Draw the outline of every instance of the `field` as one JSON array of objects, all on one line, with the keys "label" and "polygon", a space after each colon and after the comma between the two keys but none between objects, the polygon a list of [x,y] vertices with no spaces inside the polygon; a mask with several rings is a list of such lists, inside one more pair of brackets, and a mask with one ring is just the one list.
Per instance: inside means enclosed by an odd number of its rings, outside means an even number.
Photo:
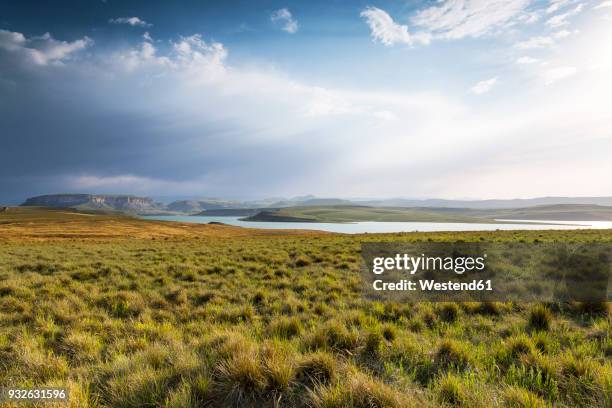
[{"label": "field", "polygon": [[610,304],[417,303],[413,304],[367,301],[360,295],[360,243],[366,241],[424,241],[551,242],[555,241],[612,242],[612,230],[385,234],[349,236],[311,232],[242,229],[226,226],[154,222],[119,216],[83,214],[69,211],[10,208],[0,214],[0,386],[68,386],[71,407],[225,407],[379,407],[492,406],[537,407],[612,406],[612,349]]}]

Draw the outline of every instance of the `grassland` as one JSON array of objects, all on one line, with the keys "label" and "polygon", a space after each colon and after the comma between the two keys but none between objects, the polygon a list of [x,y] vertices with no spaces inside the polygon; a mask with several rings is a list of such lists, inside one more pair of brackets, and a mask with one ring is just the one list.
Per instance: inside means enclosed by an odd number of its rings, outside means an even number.
[{"label": "grassland", "polygon": [[612,405],[612,355],[611,320],[608,304],[417,303],[370,302],[360,296],[359,251],[361,241],[541,241],[612,242],[612,231],[593,230],[571,231],[424,233],[349,236],[311,232],[241,229],[236,227],[155,222],[117,216],[85,215],[73,212],[10,208],[0,214],[0,386],[69,386],[71,407],[195,407],[202,406],[303,407],[411,407],[458,406],[568,407],[581,406],[603,407]]}]

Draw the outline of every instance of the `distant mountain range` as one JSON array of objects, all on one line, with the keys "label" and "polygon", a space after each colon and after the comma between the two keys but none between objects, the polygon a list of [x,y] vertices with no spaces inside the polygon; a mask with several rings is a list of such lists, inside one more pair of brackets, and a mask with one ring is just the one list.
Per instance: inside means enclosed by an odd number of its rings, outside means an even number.
[{"label": "distant mountain range", "polygon": [[[433,214],[461,217],[522,219],[591,220],[607,220],[611,211],[612,197],[547,197],[527,199],[495,200],[461,200],[427,199],[421,200],[400,198],[375,200],[349,200],[337,198],[320,198],[312,196],[305,196],[288,199],[272,199],[253,201],[228,200],[213,198],[174,201],[168,204],[157,203],[152,198],[126,195],[63,194],[53,194],[29,198],[21,205],[57,208],[72,208],[85,211],[119,212],[145,215],[158,214],[177,214],[200,215],[256,217],[260,212],[265,212],[265,218],[271,218],[272,214],[283,209],[321,207],[326,208],[371,207],[378,208],[411,209],[412,213]],[[283,218],[290,215],[283,211]]]},{"label": "distant mountain range", "polygon": [[27,199],[21,206],[35,206],[55,208],[71,208],[81,210],[136,213],[147,213],[159,211],[165,211],[165,206],[154,202],[151,198],[128,195],[106,195],[84,194],[54,194],[32,197]]}]

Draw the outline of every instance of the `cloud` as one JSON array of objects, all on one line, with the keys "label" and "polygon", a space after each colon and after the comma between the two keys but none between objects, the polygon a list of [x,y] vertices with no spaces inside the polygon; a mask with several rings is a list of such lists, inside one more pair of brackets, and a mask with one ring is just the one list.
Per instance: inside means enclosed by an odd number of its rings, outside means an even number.
[{"label": "cloud", "polygon": [[297,20],[294,19],[292,14],[288,8],[282,8],[275,11],[271,14],[270,19],[272,22],[282,24],[282,30],[290,34],[294,34],[298,31],[299,27]]},{"label": "cloud", "polygon": [[559,31],[554,33],[553,36],[554,38],[559,39],[563,39],[568,37],[572,35],[572,32],[567,30],[561,30]]},{"label": "cloud", "polygon": [[557,40],[562,40],[578,32],[578,30],[573,31],[565,30],[561,30],[551,34],[547,36],[538,36],[532,37],[526,40],[519,42],[514,45],[515,48],[526,50],[539,49],[546,48],[554,45],[559,41]]},{"label": "cloud", "polygon": [[601,2],[601,3],[594,7],[594,9],[599,9],[608,8],[612,7],[612,0],[608,0]]},{"label": "cloud", "polygon": [[182,37],[175,41],[170,41],[170,53],[166,55],[159,55],[150,35],[145,33],[144,40],[138,48],[131,48],[117,53],[113,56],[112,60],[127,72],[133,72],[139,69],[158,69],[179,72],[190,77],[193,82],[211,82],[224,75],[226,68],[225,63],[228,53],[223,44],[216,42],[206,42],[200,34]]},{"label": "cloud", "polygon": [[542,48],[550,46],[554,44],[553,38],[546,36],[536,36],[524,41],[516,43],[514,47],[521,49],[533,49]]},{"label": "cloud", "polygon": [[118,17],[120,18],[109,19],[109,23],[114,24],[126,24],[131,26],[146,27],[150,27],[153,25],[137,17]]},{"label": "cloud", "polygon": [[568,67],[557,67],[545,70],[541,75],[545,85],[551,85],[557,82],[575,75],[578,71],[576,67],[566,66]]},{"label": "cloud", "polygon": [[561,27],[570,23],[566,20],[575,15],[576,15],[582,11],[584,6],[580,4],[573,9],[567,12],[556,15],[552,17],[546,21],[546,25],[553,28]]},{"label": "cloud", "polygon": [[437,37],[449,39],[459,39],[467,37],[480,37],[504,26],[521,15],[529,4],[530,0],[448,0],[437,6],[432,6],[417,13],[411,20],[413,24],[423,27]]},{"label": "cloud", "polygon": [[555,12],[569,4],[571,4],[572,0],[551,0],[549,4],[549,6],[546,10],[546,14],[551,14]]},{"label": "cloud", "polygon": [[479,82],[470,89],[471,92],[477,95],[479,95],[484,94],[488,92],[498,83],[498,77],[494,77],[489,79],[485,80]]},{"label": "cloud", "polygon": [[520,65],[524,65],[533,64],[539,62],[539,60],[535,58],[527,56],[521,56],[523,57],[519,57],[516,61],[516,63]]},{"label": "cloud", "polygon": [[49,33],[36,37],[26,38],[23,34],[0,29],[0,50],[4,50],[27,64],[42,65],[46,65],[52,63],[61,63],[75,53],[84,49],[93,44],[93,40],[87,37],[71,42],[55,40]]},{"label": "cloud", "polygon": [[402,44],[411,45],[416,42],[427,44],[430,40],[430,35],[423,33],[419,33],[412,35],[408,30],[407,26],[396,23],[386,11],[375,7],[368,7],[360,13],[361,17],[365,19],[371,30],[371,36],[373,40],[381,43],[387,46],[391,46],[395,44]]},{"label": "cloud", "polygon": [[[3,137],[0,152],[0,194],[14,197],[62,191],[184,195],[257,196],[311,193],[330,196],[464,196],[499,196],[600,193],[612,166],[608,158],[612,143],[609,136],[612,115],[606,103],[612,90],[608,67],[612,64],[607,49],[612,35],[609,24],[600,21],[601,33],[589,26],[581,27],[581,34],[551,53],[531,55],[549,62],[519,69],[520,78],[510,78],[510,71],[491,87],[496,95],[485,103],[458,90],[455,67],[445,67],[440,76],[445,86],[437,84],[419,93],[407,86],[385,87],[383,82],[345,84],[343,88],[298,79],[274,67],[229,58],[227,46],[197,35],[153,41],[150,37],[126,46],[123,42],[67,55],[61,64],[27,69],[15,59],[17,50],[34,47],[24,35],[4,32],[0,54],[0,124],[18,137]],[[406,184],[406,173],[419,182]],[[602,68],[595,72],[588,67],[595,63]]]}]

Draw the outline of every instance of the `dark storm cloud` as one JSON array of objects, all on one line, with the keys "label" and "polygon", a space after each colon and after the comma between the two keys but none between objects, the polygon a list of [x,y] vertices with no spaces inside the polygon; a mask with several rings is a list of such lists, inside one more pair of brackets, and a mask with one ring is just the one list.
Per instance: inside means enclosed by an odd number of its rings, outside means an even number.
[{"label": "dark storm cloud", "polygon": [[[2,148],[0,152],[0,190],[5,198],[21,197],[34,194],[91,189],[97,191],[155,193],[160,186],[172,189],[174,184],[179,193],[190,193],[184,189],[200,189],[190,194],[235,194],[236,190],[253,193],[287,181],[288,169],[300,177],[300,167],[314,164],[315,153],[320,158],[326,156],[313,145],[297,149],[294,142],[281,140],[267,141],[251,137],[267,130],[252,123],[244,123],[218,105],[215,84],[207,84],[195,92],[178,92],[178,79],[166,71],[156,72],[160,77],[122,71],[122,67],[110,65],[101,68],[91,61],[63,61],[57,64],[39,64],[23,49],[5,49],[0,49],[0,64],[2,71],[0,78],[0,122],[2,126]],[[240,105],[239,94],[234,104]],[[223,101],[231,103],[232,96]],[[112,55],[120,60],[123,55]],[[107,69],[116,70],[108,75]]]}]

